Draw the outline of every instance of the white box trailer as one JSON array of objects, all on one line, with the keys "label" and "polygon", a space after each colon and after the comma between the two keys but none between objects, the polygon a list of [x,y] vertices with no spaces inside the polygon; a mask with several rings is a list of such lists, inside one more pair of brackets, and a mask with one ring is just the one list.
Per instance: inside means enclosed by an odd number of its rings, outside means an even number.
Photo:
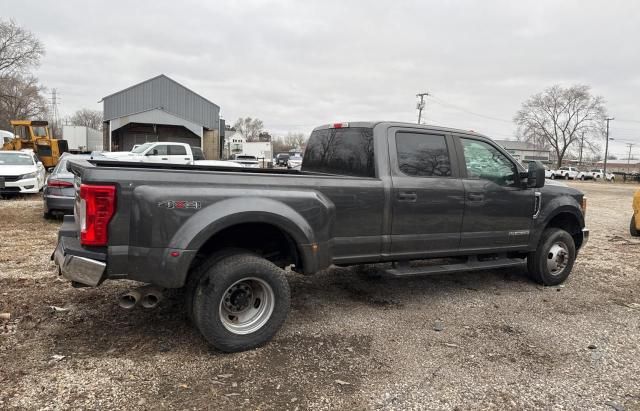
[{"label": "white box trailer", "polygon": [[103,151],[103,136],[102,132],[85,126],[63,125],[63,139],[67,141],[70,152],[80,152]]},{"label": "white box trailer", "polygon": [[242,142],[242,154],[247,155],[252,155],[260,159],[264,159],[265,162],[271,162],[273,154],[272,146],[272,142]]}]

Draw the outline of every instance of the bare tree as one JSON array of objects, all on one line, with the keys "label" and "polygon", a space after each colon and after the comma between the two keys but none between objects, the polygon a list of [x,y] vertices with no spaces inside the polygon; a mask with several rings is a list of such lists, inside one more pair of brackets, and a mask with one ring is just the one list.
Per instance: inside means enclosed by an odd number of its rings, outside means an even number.
[{"label": "bare tree", "polygon": [[555,151],[558,167],[560,167],[563,159],[570,148],[578,146],[581,142],[583,132],[585,136],[584,142],[587,147],[593,147],[595,136],[602,136],[601,132],[606,114],[603,97],[591,95],[589,86],[583,85],[577,85],[567,88],[556,85],[549,88],[542,93],[535,94],[522,104],[521,108],[514,117],[514,121],[518,127],[518,133],[521,139],[535,144],[539,147],[549,147]]},{"label": "bare tree", "polygon": [[103,115],[102,111],[96,110],[84,109],[80,109],[75,112],[69,119],[70,125],[84,126],[98,130],[102,130],[103,119]]},{"label": "bare tree", "polygon": [[45,90],[34,77],[13,76],[4,78],[0,82],[0,129],[10,129],[10,120],[17,119],[46,119],[48,112],[47,100],[43,94]]},{"label": "bare tree", "polygon": [[44,55],[44,48],[40,41],[29,31],[19,26],[12,20],[6,21],[0,20],[0,79],[13,76],[26,74],[28,68],[38,65],[42,56]]},{"label": "bare tree", "polygon": [[247,142],[252,142],[259,141],[259,136],[263,129],[264,125],[262,120],[256,119],[252,119],[250,116],[245,118],[239,118],[234,125],[233,128],[238,132],[245,138]]},{"label": "bare tree", "polygon": [[284,139],[285,144],[291,147],[291,149],[296,149],[300,150],[304,145],[308,137],[303,133],[291,133],[291,132],[286,135]]}]

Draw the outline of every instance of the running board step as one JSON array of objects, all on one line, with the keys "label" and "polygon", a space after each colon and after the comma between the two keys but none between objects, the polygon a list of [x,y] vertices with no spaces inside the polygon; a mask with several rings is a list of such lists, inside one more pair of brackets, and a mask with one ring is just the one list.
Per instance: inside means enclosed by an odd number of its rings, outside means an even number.
[{"label": "running board step", "polygon": [[386,270],[385,273],[388,275],[397,277],[427,275],[481,270],[520,266],[525,263],[525,259],[513,258],[506,258],[484,261],[479,261],[474,258],[470,258],[467,262],[462,263],[442,264],[429,266],[415,267],[411,267],[405,262],[394,263],[394,267]]}]

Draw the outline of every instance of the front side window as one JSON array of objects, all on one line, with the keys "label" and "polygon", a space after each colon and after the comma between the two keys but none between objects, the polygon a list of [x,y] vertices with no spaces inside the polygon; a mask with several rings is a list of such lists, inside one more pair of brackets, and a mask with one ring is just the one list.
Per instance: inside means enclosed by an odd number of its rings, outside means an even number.
[{"label": "front side window", "polygon": [[481,179],[488,180],[502,186],[513,186],[517,180],[517,167],[507,157],[490,144],[480,141],[462,138],[460,140],[463,148],[467,173],[468,178]]},{"label": "front side window", "polygon": [[168,155],[167,152],[167,146],[165,145],[156,145],[145,155],[150,156],[159,156]]},{"label": "front side window", "polygon": [[400,171],[408,176],[425,177],[447,177],[451,176],[451,165],[445,137],[440,135],[431,135],[416,133],[400,132],[396,134],[396,148],[398,159],[398,163]]},{"label": "front side window", "polygon": [[373,144],[373,132],[371,128],[356,127],[348,128],[315,130],[310,136],[303,159],[303,170],[307,171],[330,174],[360,177],[375,177],[374,153]]}]

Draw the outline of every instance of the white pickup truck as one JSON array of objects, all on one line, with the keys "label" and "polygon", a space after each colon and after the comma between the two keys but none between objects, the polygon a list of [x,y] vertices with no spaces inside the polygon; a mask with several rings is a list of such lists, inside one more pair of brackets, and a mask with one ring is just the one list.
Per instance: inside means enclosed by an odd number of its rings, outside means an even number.
[{"label": "white pickup truck", "polygon": [[611,182],[615,181],[615,175],[609,172],[605,173],[603,169],[593,169],[589,172],[593,175],[593,178],[597,180],[599,179],[603,179],[607,181]]},{"label": "white pickup truck", "polygon": [[133,151],[113,152],[103,152],[99,154],[106,158],[121,161],[129,161],[155,163],[198,165],[233,167],[243,167],[235,162],[215,160],[206,160],[202,151],[199,147],[193,147],[186,143],[166,142],[150,142],[134,147]]},{"label": "white pickup truck", "polygon": [[574,179],[578,178],[579,174],[580,173],[578,169],[574,167],[561,167],[555,171],[555,178],[568,179]]}]

